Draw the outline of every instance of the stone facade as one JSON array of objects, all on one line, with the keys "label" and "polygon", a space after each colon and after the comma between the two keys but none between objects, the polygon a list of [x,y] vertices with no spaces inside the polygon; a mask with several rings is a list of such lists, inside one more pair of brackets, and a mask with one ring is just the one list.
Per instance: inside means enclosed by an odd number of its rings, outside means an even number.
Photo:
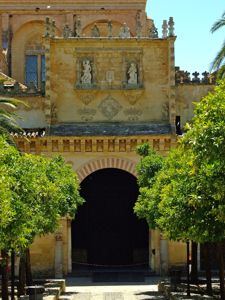
[{"label": "stone facade", "polygon": [[[155,150],[164,155],[176,144],[178,127],[182,126],[193,116],[193,102],[199,101],[204,95],[213,90],[213,80],[205,74],[202,81],[198,80],[198,74],[193,75],[194,80],[187,79],[187,73],[175,70],[174,59],[174,47],[175,39],[173,18],[163,22],[162,36],[155,27],[153,20],[147,18],[145,11],[146,0],[116,0],[112,2],[93,0],[66,1],[46,0],[7,0],[0,0],[0,35],[2,42],[0,60],[1,71],[13,77],[11,86],[7,85],[9,78],[4,77],[0,78],[0,94],[25,99],[30,106],[20,108],[18,113],[23,117],[18,122],[26,130],[29,142],[17,134],[15,138],[21,151],[50,156],[60,154],[72,165],[81,182],[89,175],[98,170],[109,168],[121,169],[136,176],[135,167],[139,159],[135,151],[136,146],[148,141]],[[71,220],[64,219],[55,235],[36,239],[31,248],[32,260],[35,271],[60,277],[72,271],[71,244]],[[154,271],[165,273],[174,264],[183,263],[185,259],[184,245],[180,243],[173,243],[165,240],[158,231],[151,231],[149,235],[149,264]],[[28,73],[28,58],[35,58],[35,84],[27,81],[32,72]],[[19,84],[24,82],[27,86]]]}]

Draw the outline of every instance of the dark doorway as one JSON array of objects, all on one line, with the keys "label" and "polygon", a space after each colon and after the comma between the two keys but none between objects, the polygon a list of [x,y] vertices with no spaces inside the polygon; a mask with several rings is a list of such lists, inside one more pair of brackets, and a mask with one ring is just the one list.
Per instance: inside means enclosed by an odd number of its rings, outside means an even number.
[{"label": "dark doorway", "polygon": [[119,169],[110,168],[97,171],[85,178],[81,184],[81,195],[85,198],[86,202],[78,211],[75,219],[72,224],[72,245],[73,251],[72,258],[73,264],[85,263],[93,265],[113,266],[140,265],[148,262],[148,227],[145,221],[139,220],[133,212],[133,208],[138,195],[138,185],[135,177],[129,173]]}]

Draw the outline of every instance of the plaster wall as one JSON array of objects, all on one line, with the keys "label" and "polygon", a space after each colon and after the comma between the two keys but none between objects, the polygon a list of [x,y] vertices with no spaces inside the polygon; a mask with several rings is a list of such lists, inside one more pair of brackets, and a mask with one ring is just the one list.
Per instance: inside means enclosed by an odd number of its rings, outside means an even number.
[{"label": "plaster wall", "polygon": [[175,87],[176,94],[176,112],[177,116],[181,116],[181,124],[182,128],[185,124],[185,123],[191,120],[194,114],[194,102],[198,102],[210,92],[213,92],[213,90],[215,86],[214,85],[194,84],[180,84]]}]

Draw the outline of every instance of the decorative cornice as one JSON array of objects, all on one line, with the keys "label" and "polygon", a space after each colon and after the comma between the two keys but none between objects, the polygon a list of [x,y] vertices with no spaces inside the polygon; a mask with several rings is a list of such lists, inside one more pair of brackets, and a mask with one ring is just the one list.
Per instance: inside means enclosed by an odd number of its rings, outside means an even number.
[{"label": "decorative cornice", "polygon": [[114,136],[105,137],[101,136],[95,137],[70,137],[56,137],[58,136],[53,137],[51,136],[31,138],[29,140],[22,137],[15,138],[16,143],[19,149],[23,152],[40,154],[41,153],[85,153],[89,152],[96,153],[120,153],[125,152],[127,153],[136,152],[136,146],[146,142],[150,144],[156,151],[163,152],[167,152],[171,148],[175,147],[177,139],[175,135],[160,135],[158,136],[130,136],[128,137],[124,136],[112,137]]}]

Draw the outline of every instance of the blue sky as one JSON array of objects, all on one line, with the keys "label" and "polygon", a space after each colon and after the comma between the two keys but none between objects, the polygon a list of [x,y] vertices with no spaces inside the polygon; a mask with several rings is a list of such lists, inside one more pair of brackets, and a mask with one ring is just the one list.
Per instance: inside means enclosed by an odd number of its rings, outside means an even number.
[{"label": "blue sky", "polygon": [[225,0],[187,0],[189,1],[181,0],[148,0],[147,5],[147,13],[154,21],[159,33],[159,37],[161,37],[162,31],[162,22],[165,18],[167,21],[171,15],[174,19],[175,23],[175,33],[177,37],[175,44],[175,58],[176,66],[180,66],[181,70],[186,70],[192,73],[197,70],[200,73],[210,69],[210,64],[221,46],[225,38],[225,28],[221,28],[218,32],[211,34],[210,29],[213,23],[220,18],[225,9]]}]

